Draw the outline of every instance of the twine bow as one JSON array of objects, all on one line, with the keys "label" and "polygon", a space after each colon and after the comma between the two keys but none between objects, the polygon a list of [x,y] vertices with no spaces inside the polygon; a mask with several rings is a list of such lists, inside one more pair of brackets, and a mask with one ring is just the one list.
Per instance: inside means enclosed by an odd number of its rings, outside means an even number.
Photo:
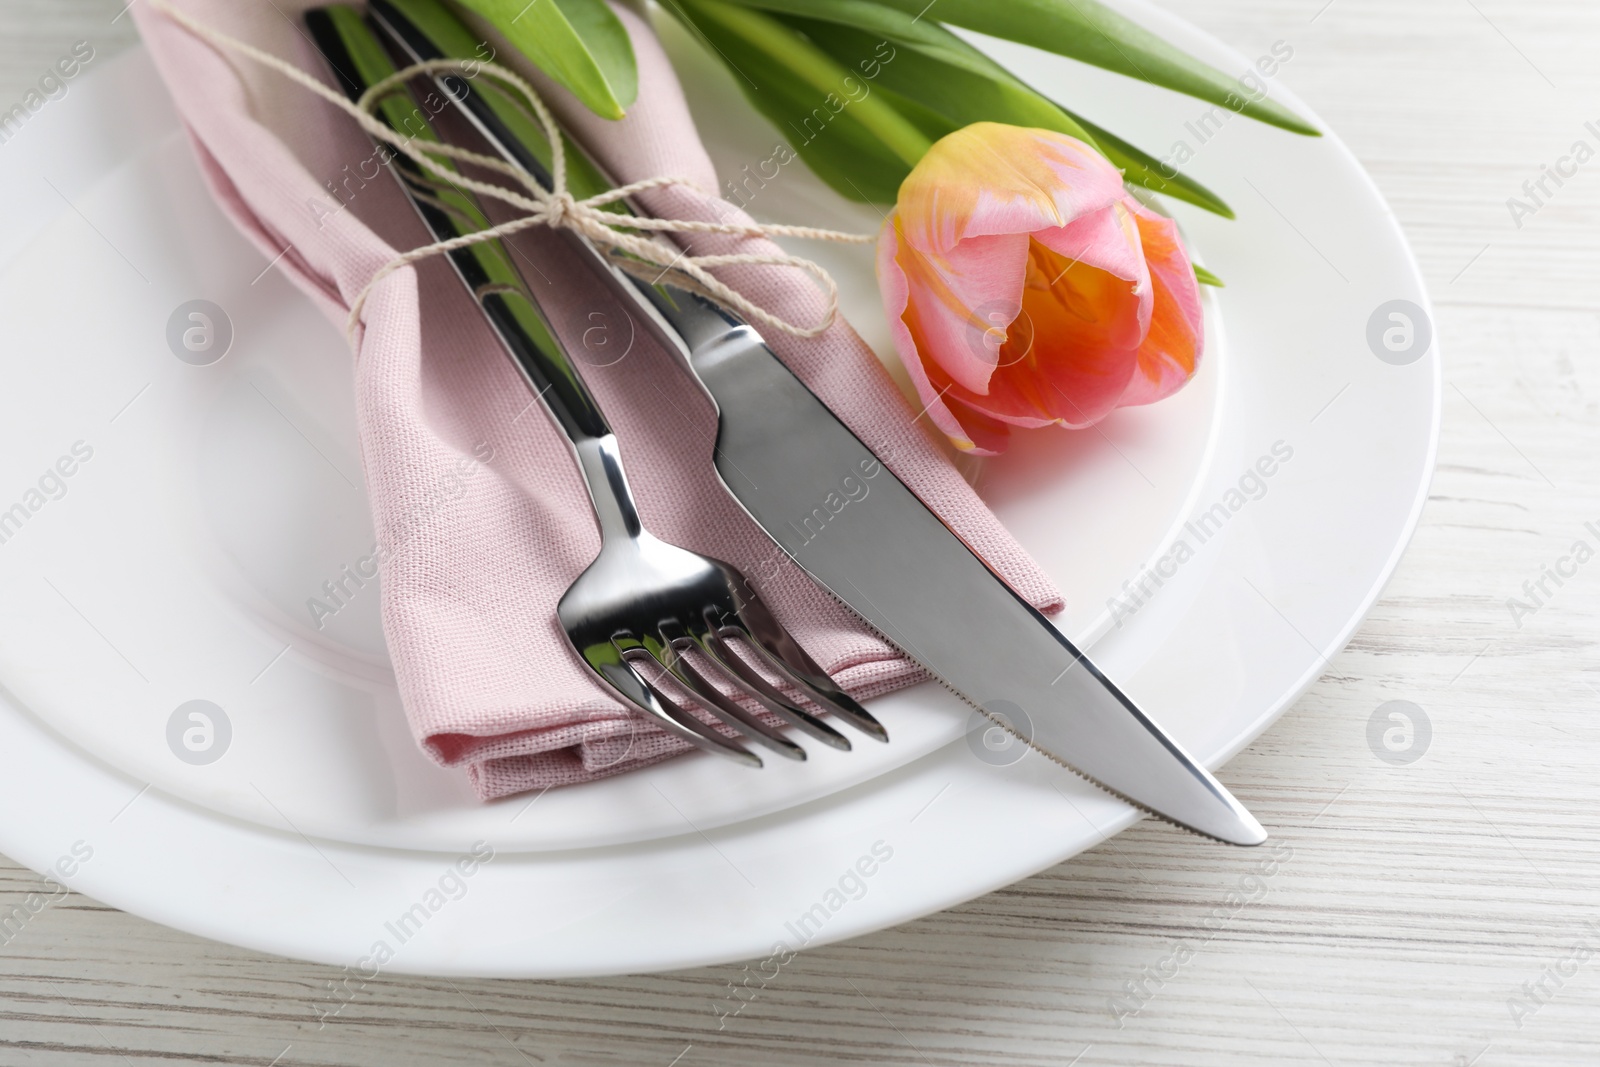
[{"label": "twine bow", "polygon": [[[491,62],[453,59],[428,60],[408,66],[371,85],[355,103],[291,63],[206,25],[164,0],[150,0],[150,5],[204,40],[252,59],[290,79],[351,116],[374,139],[392,146],[429,173],[454,185],[500,201],[524,213],[508,222],[401,253],[377,270],[353,299],[345,329],[352,343],[366,302],[374,288],[392,272],[439,254],[498,239],[535,226],[570,229],[591,241],[619,266],[654,283],[669,273],[677,276],[674,284],[692,289],[747,320],[799,338],[814,338],[830,328],[838,316],[838,285],[824,268],[810,259],[786,254],[690,255],[658,236],[669,233],[705,233],[752,237],[788,237],[855,244],[872,242],[874,237],[811,227],[753,223],[720,223],[646,217],[604,210],[607,206],[651,189],[673,186],[700,187],[689,178],[668,176],[643,179],[581,200],[568,191],[564,138],[545,102],[533,86],[513,70]],[[487,75],[515,92],[507,98],[539,123],[551,148],[551,188],[546,189],[530,171],[502,159],[453,145],[402,136],[372,114],[379,101],[419,75],[443,72],[475,77]],[[809,273],[829,297],[826,312],[817,325],[802,326],[770,313],[710,273],[711,268],[734,265],[790,266]],[[476,180],[439,162],[434,156],[466,163],[509,177],[519,189]]]}]

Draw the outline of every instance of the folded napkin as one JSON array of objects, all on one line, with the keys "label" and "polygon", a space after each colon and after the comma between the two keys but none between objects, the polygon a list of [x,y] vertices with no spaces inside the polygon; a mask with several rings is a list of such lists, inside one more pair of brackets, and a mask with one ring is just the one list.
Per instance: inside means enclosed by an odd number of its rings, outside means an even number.
[{"label": "folded napkin", "polygon": [[[590,505],[564,439],[546,418],[441,256],[385,277],[368,298],[354,366],[362,460],[379,544],[383,624],[400,694],[419,745],[440,764],[465,767],[483,799],[627,771],[681,751],[688,746],[622,708],[589,677],[556,623],[555,604],[600,547]],[[176,103],[209,186],[230,219],[342,327],[350,303],[385,262],[430,240],[354,121],[277,73],[204,42],[145,5],[132,12]],[[617,433],[646,524],[659,537],[732,563],[752,576],[779,617],[825,669],[861,699],[913,682],[923,675],[779,555],[718,482],[712,463],[714,412],[678,360],[651,340],[558,236],[539,229],[517,239],[517,256],[562,339],[591,366],[585,375]],[[842,321],[812,341],[772,335],[773,349],[886,463],[1036,607],[1059,611],[1059,594],[965,483],[855,333]],[[618,7],[638,54],[639,100],[622,122],[603,121],[530,72],[558,114],[619,181],[684,175],[706,191],[719,187],[669,63],[649,27],[630,10]],[[322,63],[298,25],[306,1],[176,0],[199,21],[325,76]],[[826,303],[810,278],[792,268],[745,266],[718,271],[720,277],[774,313],[801,324],[819,321]],[[658,215],[707,220],[743,217],[713,193],[673,186],[641,198]],[[695,253],[774,251],[764,240],[708,236],[681,240]]]}]

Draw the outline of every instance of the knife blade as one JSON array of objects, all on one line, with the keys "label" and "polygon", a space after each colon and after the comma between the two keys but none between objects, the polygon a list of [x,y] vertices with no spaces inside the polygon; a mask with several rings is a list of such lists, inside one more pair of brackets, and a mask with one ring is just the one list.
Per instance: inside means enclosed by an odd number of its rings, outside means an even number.
[{"label": "knife blade", "polygon": [[[1237,799],[980,558],[777,358],[754,327],[663,277],[651,284],[619,270],[585,239],[565,232],[595,257],[619,292],[636,301],[665,343],[679,352],[716,407],[719,425],[714,464],[729,492],[792,560],[903,653],[1027,744],[1138,808],[1205,836],[1237,845],[1260,845],[1267,833]],[[434,81],[503,158],[526,169],[549,188],[548,147],[539,129],[493,92],[479,92],[456,74],[439,74]],[[414,60],[481,57],[477,38],[437,0],[371,0],[373,23]]]}]

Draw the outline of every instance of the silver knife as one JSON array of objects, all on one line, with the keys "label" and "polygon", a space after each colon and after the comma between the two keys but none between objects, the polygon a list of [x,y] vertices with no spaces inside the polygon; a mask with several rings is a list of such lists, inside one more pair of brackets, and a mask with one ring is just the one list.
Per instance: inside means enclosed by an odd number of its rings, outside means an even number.
[{"label": "silver knife", "polygon": [[[755,329],[712,303],[663,279],[652,285],[618,269],[582,237],[562,231],[591,254],[620,293],[637,302],[665,344],[679,352],[716,407],[720,423],[714,463],[730,494],[796,563],[908,657],[1037,750],[1140,809],[1209,837],[1237,845],[1258,845],[1268,836],[1256,819],[1044,617],[997,575],[860,441],[774,354]],[[548,149],[541,132],[497,94],[477,91],[462,77],[444,73],[434,80],[499,154],[549,186]],[[371,0],[370,11],[378,28],[415,61],[448,57],[479,58],[477,38],[438,0]]]}]

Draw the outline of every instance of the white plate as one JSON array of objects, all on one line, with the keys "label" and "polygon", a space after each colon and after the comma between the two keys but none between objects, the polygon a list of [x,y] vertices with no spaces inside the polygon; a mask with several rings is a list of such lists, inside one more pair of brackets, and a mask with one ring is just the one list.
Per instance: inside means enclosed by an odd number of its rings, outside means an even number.
[{"label": "white plate", "polygon": [[[404,724],[377,627],[375,589],[317,633],[303,618],[304,598],[373,542],[360,485],[347,355],[337,334],[226,223],[207,199],[149,61],[138,51],[90,77],[25,128],[0,158],[0,376],[0,510],[78,443],[94,451],[0,548],[1,780],[0,849],[42,871],[82,841],[94,854],[71,878],[75,888],[161,922],[263,950],[354,966],[385,942],[383,970],[555,977],[685,967],[835,940],[966,900],[1066,858],[1133,820],[1130,810],[1035,755],[1000,768],[978,758],[965,740],[966,712],[933,686],[877,702],[896,742],[738,777],[715,759],[693,757],[606,782],[483,806],[415,750]],[[1175,207],[1197,251],[1231,286],[1211,308],[1212,343],[1200,378],[1175,399],[1118,414],[1097,432],[1030,435],[982,471],[980,490],[1072,599],[1064,625],[1183,743],[1213,767],[1249,742],[1317,675],[1378,594],[1415,522],[1432,464],[1439,390],[1436,352],[1398,366],[1368,348],[1369,319],[1389,300],[1428,304],[1404,241],[1370,182],[1336,139],[1304,140],[1234,117],[1202,147],[1190,169],[1240,210],[1236,223]],[[1090,116],[1149,147],[1179,140],[1207,106],[1017,47],[993,44],[994,52],[1039,87],[1104,107]],[[701,66],[686,86],[722,170],[769,154],[774,135],[740,105],[721,69]],[[196,297],[219,303],[233,320],[234,344],[222,361],[201,368],[177,360],[166,343],[168,316]],[[863,229],[877,216],[839,202],[797,166],[763,193],[760,214]],[[169,745],[169,719],[195,698],[223,708],[232,735],[215,763],[184,762]],[[845,310],[880,351],[888,348],[866,258],[835,253],[827,263],[853,298]],[[1132,12],[1181,46],[1241,74],[1249,64],[1183,24],[1138,5]],[[1149,601],[1108,613],[1108,602],[1156,560],[1182,558]],[[1275,446],[1291,453],[1236,511],[1228,491]],[[481,840],[495,855],[469,878],[449,876],[450,863]],[[1223,502],[1211,536],[1184,525]]]}]

